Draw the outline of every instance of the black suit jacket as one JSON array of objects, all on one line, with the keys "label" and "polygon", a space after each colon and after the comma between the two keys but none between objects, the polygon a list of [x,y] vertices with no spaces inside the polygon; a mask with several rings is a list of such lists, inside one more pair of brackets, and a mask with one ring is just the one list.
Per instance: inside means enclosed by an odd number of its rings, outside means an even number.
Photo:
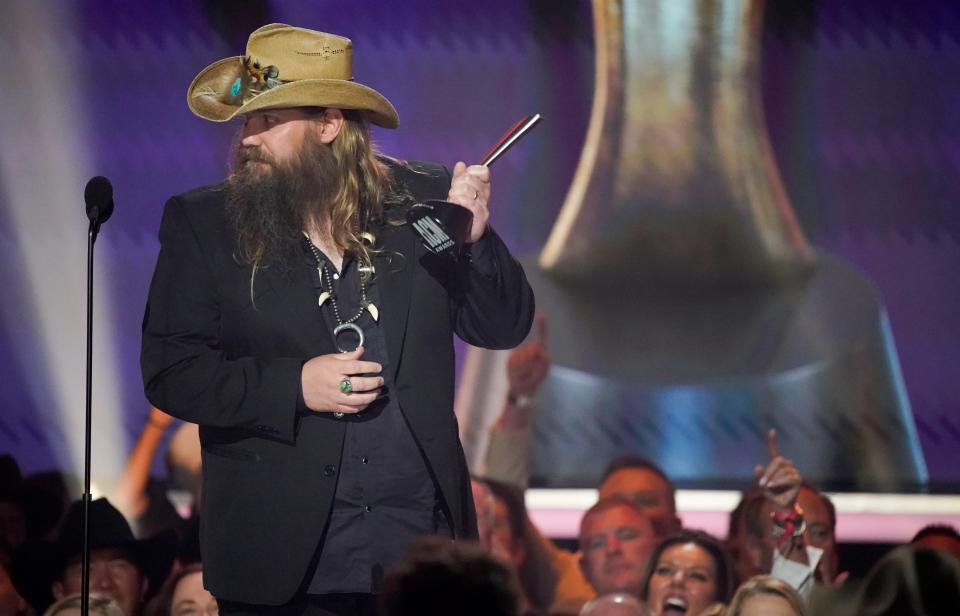
[{"label": "black suit jacket", "polygon": [[[323,321],[308,270],[285,277],[267,268],[257,270],[251,286],[251,268],[235,261],[235,243],[224,211],[225,191],[221,185],[195,190],[171,199],[166,205],[160,229],[161,248],[144,319],[141,363],[147,397],[155,406],[201,426],[204,489],[201,519],[201,537],[206,585],[217,598],[269,605],[283,604],[297,592],[318,545],[332,504],[345,427],[332,413],[310,413],[299,402],[301,364],[313,356],[337,352]],[[470,344],[491,348],[511,348],[527,335],[534,312],[534,297],[521,268],[492,229],[481,241],[493,260],[493,275],[482,275],[468,259],[446,260],[426,252],[408,225],[382,225],[377,231],[383,248],[374,258],[389,357],[401,410],[431,468],[449,512],[456,537],[470,537],[476,534],[468,474],[453,412],[454,382],[453,332]],[[400,165],[393,169],[395,179],[419,199],[445,197],[451,178],[446,168],[417,164],[414,171]]]}]

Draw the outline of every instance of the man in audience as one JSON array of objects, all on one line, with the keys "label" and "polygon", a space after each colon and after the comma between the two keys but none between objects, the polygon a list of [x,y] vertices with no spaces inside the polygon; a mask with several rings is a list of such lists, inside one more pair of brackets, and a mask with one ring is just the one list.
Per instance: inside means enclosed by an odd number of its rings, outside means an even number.
[{"label": "man in audience", "polygon": [[758,479],[757,487],[746,493],[741,503],[731,515],[729,542],[735,561],[735,568],[740,581],[759,574],[770,574],[789,583],[806,597],[815,583],[839,585],[845,581],[848,573],[838,573],[838,562],[835,533],[836,517],[835,509],[827,497],[805,483],[793,463],[781,455],[777,447],[775,431],[768,433],[769,464],[754,469]]},{"label": "man in audience", "polygon": [[658,534],[666,535],[682,529],[682,523],[677,514],[675,498],[675,487],[668,477],[656,464],[642,457],[629,455],[619,457],[611,461],[603,475],[598,492],[600,500],[617,495],[631,500],[650,517]]},{"label": "man in audience", "polygon": [[547,377],[550,366],[550,358],[547,348],[547,328],[545,315],[537,313],[529,340],[509,353],[507,364],[508,393],[501,413],[491,427],[485,458],[485,477],[526,489],[528,483],[530,434],[535,398],[540,386]]},{"label": "man in audience", "polygon": [[[732,559],[737,583],[740,584],[755,576],[764,574],[763,565],[764,542],[762,525],[760,519],[765,500],[764,490],[755,485],[749,489],[744,491],[738,504],[730,514],[726,541],[727,547]],[[748,528],[748,523],[753,526]]]},{"label": "man in audience", "polygon": [[921,529],[911,540],[911,544],[927,548],[943,550],[960,558],[960,534],[957,529],[951,526],[943,524],[931,524]]},{"label": "man in audience", "polygon": [[831,500],[825,495],[809,484],[803,482],[797,497],[797,503],[804,512],[806,527],[803,537],[807,545],[823,550],[819,565],[816,570],[816,579],[819,583],[839,585],[845,581],[849,574],[839,571],[839,561],[836,538],[836,510]]},{"label": "man in audience", "polygon": [[582,518],[579,537],[580,565],[586,579],[600,595],[621,592],[639,597],[648,560],[661,537],[656,533],[651,519],[647,513],[632,500],[615,495],[599,501],[586,512]]},{"label": "man in audience", "polygon": [[[136,540],[129,525],[120,512],[105,499],[98,499],[90,503],[89,514],[90,560],[89,589],[117,601],[126,616],[139,616],[147,598],[160,587],[173,562],[176,544],[172,531],[147,540]],[[12,578],[21,593],[40,614],[54,601],[82,591],[82,571],[81,558],[83,531],[83,501],[76,501],[70,506],[56,542],[25,543],[15,552],[12,564]]]},{"label": "man in audience", "polygon": [[535,552],[536,532],[527,514],[522,490],[514,486],[486,479],[472,478],[473,494],[477,509],[478,531],[481,545],[509,565],[518,577],[525,611],[545,612],[551,603],[556,585],[556,576],[547,559],[530,558]]}]

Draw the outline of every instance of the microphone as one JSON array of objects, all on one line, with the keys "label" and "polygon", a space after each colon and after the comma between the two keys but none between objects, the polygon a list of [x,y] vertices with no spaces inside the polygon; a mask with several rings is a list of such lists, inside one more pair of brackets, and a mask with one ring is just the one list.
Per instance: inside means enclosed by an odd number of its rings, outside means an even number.
[{"label": "microphone", "polygon": [[96,176],[89,180],[85,188],[84,195],[87,216],[93,226],[98,229],[100,225],[108,220],[114,211],[113,188],[111,183],[105,176]]},{"label": "microphone", "polygon": [[82,556],[81,583],[81,613],[85,616],[89,615],[90,551],[91,458],[92,440],[92,376],[93,358],[92,354],[93,342],[93,266],[94,246],[101,224],[107,221],[113,213],[114,206],[112,185],[106,177],[97,176],[90,179],[86,185],[84,195],[87,216],[89,220],[87,272],[86,367],[85,385],[86,389],[84,463],[83,524],[81,551]]}]

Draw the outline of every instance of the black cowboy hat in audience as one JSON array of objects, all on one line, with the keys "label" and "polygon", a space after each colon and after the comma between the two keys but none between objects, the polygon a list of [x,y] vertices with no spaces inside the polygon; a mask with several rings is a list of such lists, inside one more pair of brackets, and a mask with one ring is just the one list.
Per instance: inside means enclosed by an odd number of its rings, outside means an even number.
[{"label": "black cowboy hat in audience", "polygon": [[[40,614],[54,601],[50,586],[62,576],[68,564],[81,554],[83,533],[83,501],[74,501],[68,510],[55,542],[34,541],[25,543],[15,551],[11,565],[11,578],[20,595]],[[176,535],[170,530],[147,539],[137,540],[124,517],[108,500],[100,498],[89,503],[89,549],[116,548],[126,550],[131,556],[133,562],[148,581],[147,598],[159,590],[174,561],[176,549]]]}]

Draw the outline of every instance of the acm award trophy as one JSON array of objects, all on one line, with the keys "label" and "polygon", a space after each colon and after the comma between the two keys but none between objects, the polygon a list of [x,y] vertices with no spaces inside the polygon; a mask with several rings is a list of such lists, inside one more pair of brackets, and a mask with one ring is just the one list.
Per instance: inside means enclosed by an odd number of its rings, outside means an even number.
[{"label": "acm award trophy", "polygon": [[[407,215],[407,221],[419,236],[426,247],[433,253],[455,257],[466,239],[472,222],[472,213],[467,209],[459,205],[442,200],[427,200],[413,205]],[[517,141],[542,119],[540,113],[521,119],[509,129],[485,156],[480,164],[489,167]]]}]

